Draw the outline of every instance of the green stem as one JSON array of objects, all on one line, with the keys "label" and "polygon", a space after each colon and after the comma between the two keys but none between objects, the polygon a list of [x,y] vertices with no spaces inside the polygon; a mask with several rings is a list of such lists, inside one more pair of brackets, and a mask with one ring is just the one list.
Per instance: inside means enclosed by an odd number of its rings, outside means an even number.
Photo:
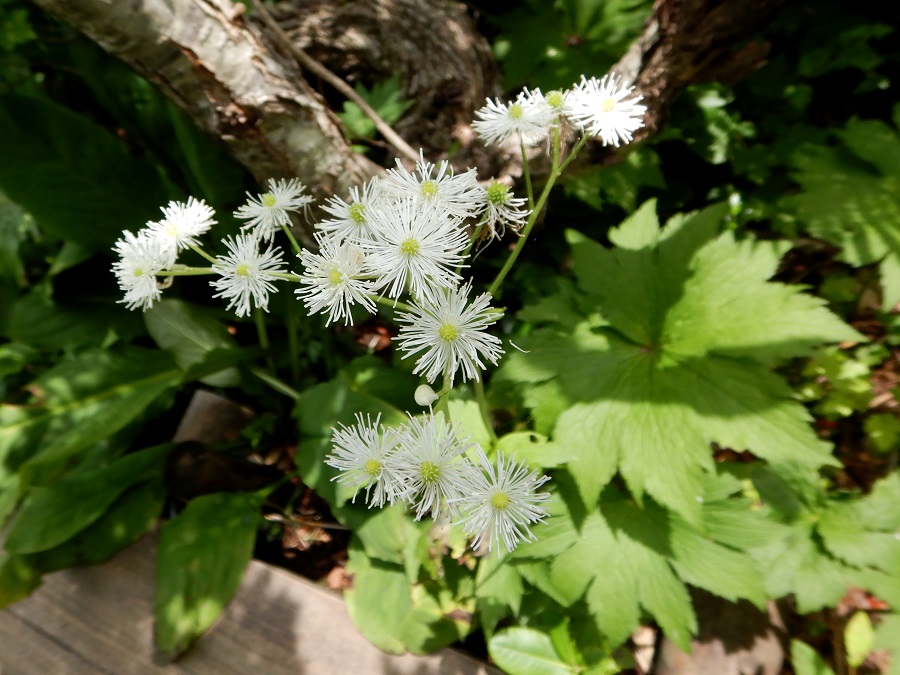
[{"label": "green stem", "polygon": [[292,247],[295,252],[298,256],[301,254],[302,250],[300,246],[295,238],[286,224],[281,224],[282,229],[287,236],[290,241]]},{"label": "green stem", "polygon": [[372,293],[369,297],[375,302],[393,310],[399,309],[401,311],[410,312],[412,308],[408,304],[398,300],[394,300],[373,294]]},{"label": "green stem", "polygon": [[439,398],[433,409],[435,413],[440,411],[444,413],[445,418],[449,423],[450,419],[449,408],[449,393],[451,389],[449,372],[444,374],[443,385],[441,391],[437,392]]},{"label": "green stem", "polygon": [[296,283],[301,281],[301,277],[293,273],[287,272],[270,272],[271,276],[284,280]]},{"label": "green stem", "polygon": [[571,153],[564,161],[560,162],[560,148],[561,140],[558,126],[554,131],[551,147],[552,157],[550,174],[542,192],[524,227],[516,246],[487,291],[495,298],[498,289],[516,261],[548,199],[551,190],[563,171],[573,159],[579,150],[585,145],[587,137],[585,136],[575,145]]},{"label": "green stem", "polygon": [[299,347],[299,338],[298,334],[299,326],[298,317],[297,313],[289,309],[285,315],[285,326],[288,337],[288,346],[292,381],[295,385],[299,380],[300,376]]},{"label": "green stem", "polygon": [[[479,238],[485,226],[483,222],[476,226],[468,244],[461,257],[463,261],[468,257],[475,243]],[[463,262],[461,262],[456,269],[456,274],[459,274],[463,266]]]},{"label": "green stem", "polygon": [[258,335],[260,345],[266,354],[266,364],[270,371],[274,373],[275,369],[274,359],[271,353],[264,313],[258,309],[252,312]]},{"label": "green stem", "polygon": [[483,380],[480,378],[474,381],[473,386],[483,422],[489,434],[492,446],[496,444],[498,439],[492,425],[484,388]]},{"label": "green stem", "polygon": [[533,209],[534,203],[533,188],[530,173],[529,163],[527,157],[524,142],[520,133],[519,137],[523,166],[523,172],[526,183],[526,187],[529,209]]},{"label": "green stem", "polygon": [[209,275],[215,273],[212,268],[189,267],[185,266],[176,266],[171,269],[159,271],[156,275],[164,277],[185,276],[192,276]]},{"label": "green stem", "polygon": [[259,379],[270,386],[270,387],[294,400],[298,400],[302,394],[273,375],[261,368],[255,367],[251,367],[250,372]]},{"label": "green stem", "polygon": [[198,246],[197,245],[191,247],[192,250],[208,261],[212,263],[217,263],[216,258],[210,255]]}]

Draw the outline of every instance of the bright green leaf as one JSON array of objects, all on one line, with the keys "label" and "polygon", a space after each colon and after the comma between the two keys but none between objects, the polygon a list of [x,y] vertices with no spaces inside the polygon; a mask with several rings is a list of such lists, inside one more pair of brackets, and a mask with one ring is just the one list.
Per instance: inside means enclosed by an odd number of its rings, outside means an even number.
[{"label": "bright green leaf", "polygon": [[805,643],[795,639],[791,641],[791,663],[796,675],[834,675],[834,672],[816,652],[812,647]]},{"label": "bright green leaf", "polygon": [[506,629],[495,634],[488,642],[488,649],[493,661],[509,675],[565,675],[577,672],[564,662],[556,652],[549,635],[533,629],[520,627]]},{"label": "bright green leaf", "polygon": [[191,645],[219,616],[237,591],[253,551],[262,500],[261,495],[246,493],[217,493],[193,499],[182,513],[162,526],[158,550],[157,579],[154,603],[154,637],[156,649],[165,659],[174,659]]},{"label": "bright green leaf", "polygon": [[874,641],[874,633],[873,626],[868,614],[864,611],[857,611],[847,623],[844,632],[844,642],[846,650],[848,664],[853,668],[858,668],[872,650]]}]

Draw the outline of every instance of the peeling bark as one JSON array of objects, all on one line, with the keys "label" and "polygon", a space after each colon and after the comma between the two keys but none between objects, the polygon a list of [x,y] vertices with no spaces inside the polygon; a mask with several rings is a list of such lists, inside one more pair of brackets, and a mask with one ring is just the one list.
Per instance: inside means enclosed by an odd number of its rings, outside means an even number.
[{"label": "peeling bark", "polygon": [[202,130],[222,140],[236,159],[249,169],[261,183],[270,177],[295,176],[324,193],[342,192],[378,170],[372,163],[352,151],[338,121],[317,93],[302,79],[293,63],[284,60],[270,49],[259,32],[249,26],[238,9],[243,7],[224,0],[33,0],[37,5],[86,34],[112,55],[117,56],[157,86],[196,122]]}]

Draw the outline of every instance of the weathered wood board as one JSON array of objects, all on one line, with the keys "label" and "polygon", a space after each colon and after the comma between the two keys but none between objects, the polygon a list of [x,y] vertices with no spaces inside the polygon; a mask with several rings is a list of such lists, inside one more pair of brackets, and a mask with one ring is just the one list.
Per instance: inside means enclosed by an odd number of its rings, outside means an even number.
[{"label": "weathered wood board", "polygon": [[213,628],[177,664],[157,665],[153,663],[152,634],[152,607],[155,567],[156,537],[151,534],[103,565],[62,571],[45,577],[43,586],[30,597],[0,612],[0,675],[116,675],[164,673],[271,675],[488,675],[499,672],[463,654],[447,649],[428,657],[387,655],[366,641],[352,625],[339,595],[295,575],[254,560],[234,601]]}]

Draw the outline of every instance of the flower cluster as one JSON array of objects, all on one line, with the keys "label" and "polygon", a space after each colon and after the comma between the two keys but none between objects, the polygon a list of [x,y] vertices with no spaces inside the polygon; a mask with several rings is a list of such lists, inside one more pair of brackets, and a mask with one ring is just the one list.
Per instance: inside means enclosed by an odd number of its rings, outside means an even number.
[{"label": "flower cluster", "polygon": [[[380,507],[386,503],[405,502],[415,509],[417,521],[429,512],[435,520],[460,525],[468,536],[474,537],[473,549],[485,543],[489,551],[500,551],[500,544],[510,552],[522,541],[536,541],[529,527],[547,518],[549,514],[543,504],[551,495],[537,490],[550,479],[498,453],[495,461],[490,460],[479,445],[461,437],[459,426],[446,421],[441,413],[429,413],[424,418],[410,418],[408,423],[398,428],[387,428],[380,424],[380,416],[373,421],[357,413],[357,423],[349,427],[343,426],[333,432],[333,450],[325,462],[341,472],[334,480],[354,490],[353,501],[360,488],[365,488],[368,505]],[[471,451],[474,461],[466,457]]]},{"label": "flower cluster", "polygon": [[643,117],[647,107],[638,103],[643,97],[632,95],[633,87],[621,86],[617,75],[608,75],[600,79],[582,77],[581,82],[566,91],[555,91],[545,94],[538,90],[525,90],[511,103],[503,103],[498,100],[488,100],[486,105],[476,112],[477,120],[472,124],[475,131],[486,144],[498,144],[513,136],[525,144],[536,144],[548,138],[552,129],[566,119],[576,124],[586,135],[599,137],[605,145],[619,146],[631,142],[634,132],[643,126]]},{"label": "flower cluster", "polygon": [[193,272],[176,264],[179,253],[187,249],[194,249],[213,263],[209,271],[220,276],[210,284],[218,292],[213,296],[228,299],[228,309],[234,308],[238,317],[249,315],[253,305],[267,311],[268,293],[275,290],[272,283],[283,270],[285,263],[278,248],[260,251],[261,243],[271,241],[277,228],[286,226],[289,222],[288,212],[299,210],[310,202],[311,198],[303,194],[305,188],[298,180],[269,180],[269,192],[254,196],[248,193],[248,202],[234,213],[234,217],[250,221],[243,228],[247,233],[223,240],[229,253],[213,258],[199,250],[199,237],[209,231],[216,223],[214,210],[202,200],[190,198],[184,203],[174,201],[162,208],[163,220],[149,223],[135,236],[126,230],[113,247],[120,259],[112,265],[120,287],[125,293],[123,301],[129,309],[148,309],[160,298],[163,285],[157,279]]}]

